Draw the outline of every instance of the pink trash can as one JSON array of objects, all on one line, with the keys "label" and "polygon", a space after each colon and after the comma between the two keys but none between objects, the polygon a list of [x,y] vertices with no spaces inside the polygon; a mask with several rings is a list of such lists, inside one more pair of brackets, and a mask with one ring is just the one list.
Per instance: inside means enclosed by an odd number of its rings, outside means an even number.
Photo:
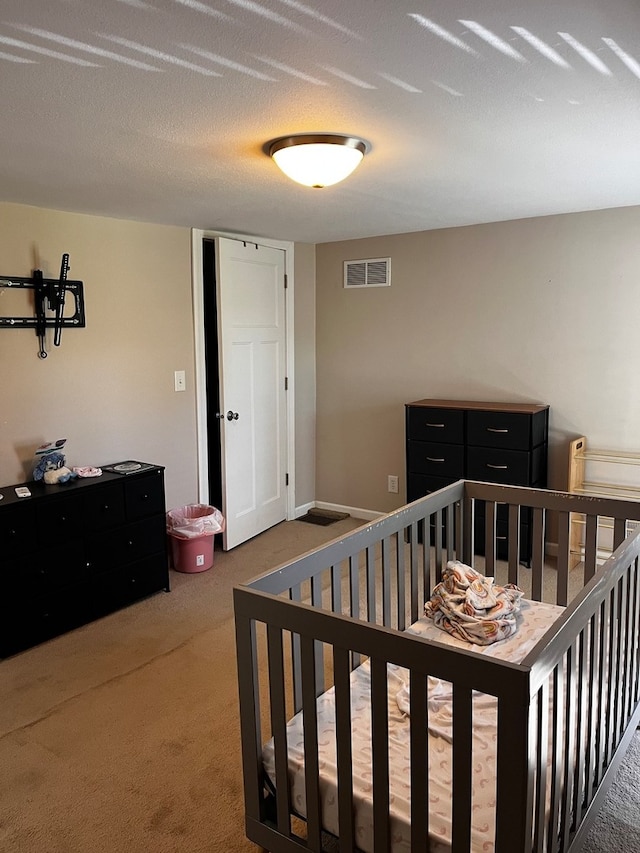
[{"label": "pink trash can", "polygon": [[220,511],[209,505],[189,505],[169,511],[167,515],[167,532],[171,540],[171,549],[173,566],[176,571],[187,573],[203,572],[213,567],[215,534],[224,530],[224,519]]},{"label": "pink trash can", "polygon": [[190,539],[185,539],[170,535],[173,565],[176,571],[186,573],[201,572],[212,568],[214,560],[214,535],[206,535]]}]

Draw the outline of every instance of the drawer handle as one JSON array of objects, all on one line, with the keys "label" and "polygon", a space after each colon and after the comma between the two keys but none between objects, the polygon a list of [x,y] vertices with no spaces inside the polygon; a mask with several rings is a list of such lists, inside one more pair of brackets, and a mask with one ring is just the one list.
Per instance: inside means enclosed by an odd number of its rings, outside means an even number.
[{"label": "drawer handle", "polygon": [[502,470],[506,470],[508,469],[508,465],[498,465],[487,463],[487,467],[489,468]]},{"label": "drawer handle", "polygon": [[427,427],[436,428],[444,428],[446,424],[442,423],[431,423],[427,422],[426,425]]},{"label": "drawer handle", "polygon": [[509,429],[493,428],[489,427],[488,426],[487,431],[494,433],[498,433],[505,434],[509,432]]},{"label": "drawer handle", "polygon": [[443,463],[445,462],[445,458],[440,458],[426,457],[427,461],[437,463]]},{"label": "drawer handle", "polygon": [[496,536],[496,540],[506,540],[507,538],[507,536]]}]

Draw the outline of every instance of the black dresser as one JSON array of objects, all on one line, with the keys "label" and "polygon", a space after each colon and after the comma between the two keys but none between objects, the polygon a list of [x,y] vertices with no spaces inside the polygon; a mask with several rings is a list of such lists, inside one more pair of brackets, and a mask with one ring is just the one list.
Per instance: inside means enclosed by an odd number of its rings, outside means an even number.
[{"label": "black dresser", "polygon": [[[547,485],[548,405],[426,399],[406,404],[406,437],[407,501],[411,502],[459,479],[464,479],[543,488]],[[507,521],[507,506],[499,506],[497,510],[497,550],[499,558],[506,559],[508,552]],[[520,559],[529,563],[531,556],[530,511],[523,510],[521,514],[520,537]],[[485,530],[483,504],[476,507],[474,538],[476,553],[483,553]]]},{"label": "black dresser", "polygon": [[0,657],[5,657],[109,613],[162,589],[169,591],[165,513],[164,468],[150,466],[137,473],[126,475],[106,473],[97,478],[80,478],[61,485],[46,485],[41,482],[26,482],[32,497],[17,498],[14,486],[1,487],[0,518]]}]

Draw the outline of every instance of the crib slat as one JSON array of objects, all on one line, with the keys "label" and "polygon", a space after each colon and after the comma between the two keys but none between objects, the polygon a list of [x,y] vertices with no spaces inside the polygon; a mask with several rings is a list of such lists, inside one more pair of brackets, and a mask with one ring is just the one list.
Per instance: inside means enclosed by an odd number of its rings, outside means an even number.
[{"label": "crib slat", "polygon": [[396,596],[397,606],[397,628],[402,631],[406,629],[405,578],[405,570],[404,559],[405,555],[404,548],[404,540],[399,532],[396,536],[396,576],[397,592]]},{"label": "crib slat", "polygon": [[630,708],[631,686],[631,659],[633,642],[631,633],[633,629],[633,564],[627,568],[624,576],[625,584],[625,601],[622,607],[622,612],[627,616],[622,621],[622,628],[624,635],[623,680],[624,688],[622,694],[622,700],[620,712],[621,722],[619,732],[623,732],[631,714]]},{"label": "crib slat", "polygon": [[496,537],[497,533],[496,524],[496,504],[488,500],[485,504],[485,569],[484,574],[491,577],[495,577],[496,553]]},{"label": "crib slat", "polygon": [[632,576],[632,604],[633,615],[631,627],[631,647],[630,656],[631,666],[630,683],[631,687],[629,699],[630,703],[628,714],[630,716],[635,705],[638,700],[639,682],[638,667],[640,652],[640,589],[639,562],[637,558],[633,563]]},{"label": "crib slat", "polygon": [[532,531],[532,599],[538,601],[542,601],[544,559],[544,541],[545,529],[544,509],[537,507],[533,508]]},{"label": "crib slat", "polygon": [[464,508],[462,500],[456,503],[455,532],[455,558],[463,562],[464,562],[463,553],[463,541],[464,519]]},{"label": "crib slat", "polygon": [[352,555],[349,559],[349,582],[350,604],[350,615],[359,619],[360,594],[359,587],[359,574],[358,555]]},{"label": "crib slat", "polygon": [[586,731],[587,743],[585,751],[586,761],[585,771],[586,787],[586,805],[588,806],[593,797],[595,776],[597,772],[597,743],[596,736],[598,724],[598,671],[600,651],[600,609],[591,617],[590,625],[589,667],[588,680],[588,697],[586,717]]},{"label": "crib slat", "polygon": [[436,577],[435,575],[436,584],[442,580],[443,558],[443,519],[442,510],[438,509],[432,516],[434,520],[434,543],[435,563]]},{"label": "crib slat", "polygon": [[341,568],[340,564],[335,564],[331,566],[331,603],[332,611],[336,613],[342,613],[342,607]]},{"label": "crib slat", "polygon": [[382,594],[383,616],[383,625],[386,627],[391,627],[391,577],[390,554],[390,540],[386,536],[382,541]]},{"label": "crib slat", "polygon": [[529,717],[530,707],[521,704],[511,698],[502,697],[498,701],[497,785],[496,792],[496,837],[495,848],[498,853],[511,853],[515,851],[526,850],[531,844],[533,801],[533,768],[530,766],[528,744],[530,725]]},{"label": "crib slat", "polygon": [[536,744],[537,748],[536,767],[536,808],[534,832],[534,850],[540,853],[544,850],[545,834],[546,803],[548,754],[549,728],[549,683],[547,679],[538,691],[537,697]]},{"label": "crib slat", "polygon": [[585,584],[594,576],[597,566],[597,546],[598,524],[598,517],[595,515],[586,515],[585,541],[584,572],[584,580]]},{"label": "crib slat", "polygon": [[608,687],[607,694],[608,704],[606,726],[606,761],[607,767],[610,762],[615,741],[615,724],[614,720],[615,710],[615,689],[613,680],[615,676],[617,661],[617,647],[616,643],[618,607],[618,585],[616,584],[611,591],[610,596],[609,646]]},{"label": "crib slat", "polygon": [[558,525],[558,545],[557,568],[557,605],[566,606],[568,602],[568,587],[570,548],[570,513],[561,511],[557,513]]},{"label": "crib slat", "polygon": [[519,580],[519,562],[520,540],[520,507],[515,504],[510,504],[508,510],[508,582],[517,585]]},{"label": "crib slat", "polygon": [[285,702],[284,672],[283,661],[283,640],[281,630],[275,626],[267,625],[267,635],[269,678],[270,710],[275,753],[276,795],[276,818],[279,831],[288,836],[290,832],[290,793],[288,781],[288,766],[286,724],[287,720]]},{"label": "crib slat", "polygon": [[374,853],[387,853],[390,848],[389,793],[389,755],[388,732],[387,662],[376,658],[371,660],[371,708],[373,787],[373,815]]},{"label": "crib slat", "polygon": [[367,617],[368,621],[374,623],[377,621],[376,610],[376,584],[375,569],[376,565],[375,550],[374,546],[368,546],[366,550],[366,572],[367,594]]},{"label": "crib slat", "polygon": [[576,743],[575,750],[576,758],[573,783],[574,789],[573,807],[574,821],[577,826],[581,818],[581,811],[584,800],[585,786],[585,774],[586,735],[584,722],[587,718],[586,713],[587,685],[588,674],[587,659],[588,654],[586,628],[579,633],[577,649],[577,701]]},{"label": "crib slat", "polygon": [[423,572],[423,597],[425,602],[430,598],[432,589],[431,572],[431,560],[430,529],[429,520],[428,518],[423,521],[422,528],[423,534],[422,538],[423,546],[423,560],[422,564]]},{"label": "crib slat", "polygon": [[625,686],[624,671],[624,655],[626,639],[626,632],[627,602],[625,576],[622,576],[617,586],[618,592],[616,627],[616,653],[614,709],[612,750],[616,748],[619,742],[622,731],[623,699]]},{"label": "crib slat", "polygon": [[454,559],[455,555],[455,534],[456,528],[454,520],[454,505],[450,503],[447,507],[446,536],[447,550],[447,560],[450,561]]},{"label": "crib slat", "polygon": [[411,623],[415,622],[418,618],[419,600],[419,582],[418,559],[418,526],[416,522],[412,522],[409,533],[410,539],[410,561],[411,583]]},{"label": "crib slat", "polygon": [[[299,712],[302,707],[301,668],[300,653],[300,636],[292,632],[290,636],[291,646],[292,673],[293,691],[293,697],[295,713]],[[302,596],[300,584],[297,584],[289,590],[289,598],[293,601],[301,601]]]},{"label": "crib slat", "polygon": [[561,663],[554,668],[551,683],[551,690],[553,714],[552,719],[552,749],[551,764],[552,770],[550,796],[550,807],[548,823],[548,845],[549,853],[558,853],[559,837],[560,803],[562,788],[562,765],[560,753],[563,724],[562,720],[564,687],[564,676]]},{"label": "crib slat", "polygon": [[316,685],[314,640],[304,636],[301,640],[303,708],[303,731],[305,776],[305,787],[307,830],[307,844],[312,851],[321,851],[321,812],[319,782],[318,739],[316,695]]},{"label": "crib slat", "polygon": [[262,740],[260,716],[260,697],[256,632],[255,621],[236,618],[236,645],[240,659],[250,666],[251,676],[239,680],[240,718],[245,801],[245,806],[248,817],[260,821],[264,819],[264,799],[262,791],[262,762],[261,758]]},{"label": "crib slat", "polygon": [[462,561],[468,565],[473,567],[474,551],[474,523],[475,501],[465,495],[463,502],[463,542]]},{"label": "crib slat", "polygon": [[[359,565],[359,553],[349,557],[349,582],[350,604],[350,614],[352,617],[359,618],[360,600]],[[360,665],[362,661],[362,656],[356,652],[352,652],[352,667],[354,668]]]},{"label": "crib slat", "polygon": [[354,853],[354,826],[352,792],[353,788],[352,777],[351,704],[350,700],[349,659],[349,651],[334,646],[334,670],[336,717],[336,745],[338,788],[338,817],[340,842],[340,850],[346,853]]},{"label": "crib slat", "polygon": [[[315,642],[315,664],[317,684],[318,695],[325,691],[324,664],[324,650],[322,642]],[[311,600],[314,607],[322,608],[322,577],[320,572],[311,577]]]},{"label": "crib slat", "polygon": [[607,672],[609,629],[610,608],[607,600],[601,604],[600,612],[598,688],[599,701],[598,706],[599,718],[596,733],[596,746],[595,787],[599,785],[606,766],[607,745],[606,730],[606,721],[608,714],[608,706],[606,694]]},{"label": "crib slat", "polygon": [[429,771],[428,740],[428,710],[427,701],[428,677],[412,670],[410,674],[410,763],[411,785],[411,850],[421,850],[425,848],[425,841],[428,837],[429,817]]},{"label": "crib slat", "polygon": [[622,518],[616,518],[614,521],[613,548],[613,550],[617,549],[624,540],[626,535],[626,520]]},{"label": "crib slat", "polygon": [[472,778],[472,692],[470,688],[453,683],[453,688],[452,737],[453,741],[452,758],[453,781],[452,788],[452,853],[468,853],[471,847],[471,812]]},{"label": "crib slat", "polygon": [[566,680],[564,746],[564,768],[563,779],[564,791],[562,801],[562,827],[563,849],[568,848],[572,828],[573,778],[571,770],[575,765],[576,672],[575,673],[576,660],[575,647],[573,643],[566,651]]}]

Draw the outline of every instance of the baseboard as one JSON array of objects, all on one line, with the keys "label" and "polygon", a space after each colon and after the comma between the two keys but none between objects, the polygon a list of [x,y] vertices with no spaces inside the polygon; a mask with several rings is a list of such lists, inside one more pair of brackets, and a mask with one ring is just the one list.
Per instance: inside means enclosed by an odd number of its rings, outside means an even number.
[{"label": "baseboard", "polygon": [[[295,519],[305,515],[311,508],[327,509],[339,512],[346,512],[353,517],[369,521],[375,520],[386,513],[327,502],[317,501],[312,501],[295,508]],[[545,555],[549,557],[553,557],[557,558],[558,550],[558,544],[554,542],[545,542]]]},{"label": "baseboard", "polygon": [[295,508],[295,513],[294,518],[296,519],[308,513],[309,510],[316,507],[316,502],[312,501],[300,506]]},{"label": "baseboard", "polygon": [[317,501],[312,505],[320,509],[326,509],[339,512],[345,512],[354,518],[366,520],[375,520],[386,513],[370,510],[366,510],[362,508],[340,505],[333,503]]}]

